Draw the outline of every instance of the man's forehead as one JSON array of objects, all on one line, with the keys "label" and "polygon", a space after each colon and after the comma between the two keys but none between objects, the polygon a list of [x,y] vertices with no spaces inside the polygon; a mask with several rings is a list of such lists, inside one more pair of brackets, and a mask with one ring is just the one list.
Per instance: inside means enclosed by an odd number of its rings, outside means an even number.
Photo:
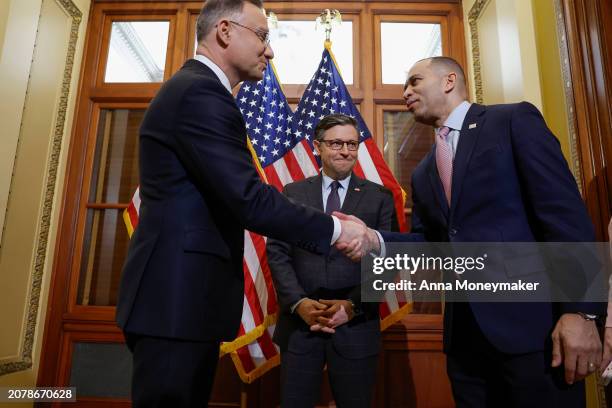
[{"label": "man's forehead", "polygon": [[242,13],[244,21],[247,21],[258,28],[262,29],[267,30],[267,19],[264,11],[253,4],[248,2],[246,2],[243,7]]},{"label": "man's forehead", "polygon": [[407,86],[411,79],[418,76],[423,76],[428,72],[429,68],[429,61],[425,60],[424,61],[420,61],[416,63],[412,66],[408,72],[406,80],[403,88],[407,87]]},{"label": "man's forehead", "polygon": [[412,66],[409,71],[409,77],[413,75],[419,74],[423,74],[424,72],[428,70],[429,62],[430,61],[424,60],[420,61],[419,61]]},{"label": "man's forehead", "polygon": [[350,139],[354,139],[358,140],[359,135],[356,128],[351,125],[336,125],[326,131],[329,132],[333,130],[334,138],[346,139],[346,140]]}]

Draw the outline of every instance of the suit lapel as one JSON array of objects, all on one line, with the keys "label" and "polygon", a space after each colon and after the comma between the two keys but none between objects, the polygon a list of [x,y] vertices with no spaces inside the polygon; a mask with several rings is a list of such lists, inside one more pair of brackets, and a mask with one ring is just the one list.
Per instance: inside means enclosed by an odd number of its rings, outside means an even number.
[{"label": "suit lapel", "polygon": [[322,177],[320,173],[318,175],[309,179],[307,195],[309,201],[307,204],[319,210],[323,211],[322,186]]},{"label": "suit lapel", "polygon": [[353,173],[352,173],[345,199],[342,206],[341,211],[346,214],[353,214],[359,203],[363,195],[363,189],[365,184],[364,180],[358,177]]},{"label": "suit lapel", "polygon": [[426,167],[433,193],[444,216],[448,219],[448,215],[449,209],[448,205],[442,184],[437,170],[435,158],[435,143],[433,147],[428,155],[425,160],[427,160]]},{"label": "suit lapel", "polygon": [[471,156],[481,130],[485,119],[483,115],[487,109],[482,105],[476,104],[472,104],[467,113],[461,129],[455,157],[453,163],[452,188],[450,214],[454,213],[456,207],[460,196],[463,183]]}]

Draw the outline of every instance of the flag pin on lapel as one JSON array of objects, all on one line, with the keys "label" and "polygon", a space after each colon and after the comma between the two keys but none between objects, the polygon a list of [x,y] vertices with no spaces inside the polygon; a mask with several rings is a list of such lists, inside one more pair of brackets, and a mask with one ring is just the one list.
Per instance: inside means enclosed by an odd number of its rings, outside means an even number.
[{"label": "flag pin on lapel", "polygon": [[468,129],[473,129],[477,127],[477,123],[471,123],[473,124],[469,124]]}]

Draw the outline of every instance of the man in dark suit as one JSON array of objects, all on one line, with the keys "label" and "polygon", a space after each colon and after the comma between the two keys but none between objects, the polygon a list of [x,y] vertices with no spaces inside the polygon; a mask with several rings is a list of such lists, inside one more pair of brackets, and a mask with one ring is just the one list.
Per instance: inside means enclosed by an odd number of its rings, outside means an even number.
[{"label": "man in dark suit", "polygon": [[123,272],[117,308],[117,322],[124,331],[134,362],[132,396],[135,407],[202,407],[208,401],[218,357],[220,341],[234,339],[238,332],[243,304],[243,245],[245,228],[261,234],[285,240],[303,249],[326,254],[334,242],[351,239],[363,231],[362,227],[289,202],[282,194],[260,181],[247,146],[245,124],[230,90],[242,80],[260,80],[273,51],[269,48],[267,23],[260,0],[208,0],[197,21],[198,54],[165,83],[150,104],[140,128],[140,189],[141,201],[139,225],[131,241]]},{"label": "man in dark suit", "polygon": [[[360,265],[352,262],[335,249],[327,255],[315,255],[286,242],[270,239],[267,246],[268,260],[281,310],[274,334],[274,340],[281,348],[281,407],[313,407],[317,402],[321,385],[323,367],[327,364],[331,388],[337,405],[341,407],[370,407],[380,341],[380,325],[377,302],[360,304]],[[302,181],[285,185],[284,194],[292,200],[324,211],[329,214],[337,210],[360,217],[369,227],[386,230],[397,229],[397,225],[392,194],[382,186],[357,177],[352,171],[358,156],[359,136],[355,119],[342,114],[332,114],[323,118],[316,127],[314,145],[321,159],[323,173]],[[328,310],[327,315],[344,316],[344,320],[336,321],[335,325],[348,320],[345,324],[335,327],[335,334],[310,330],[316,324],[315,319],[321,310]]]},{"label": "man in dark suit", "polygon": [[[529,103],[486,106],[468,103],[464,73],[457,61],[444,57],[434,57],[417,62],[410,70],[404,95],[408,109],[417,121],[436,127],[436,142],[432,150],[415,169],[412,179],[413,197],[412,234],[401,234],[370,231],[370,244],[352,252],[350,247],[345,249],[352,257],[371,247],[384,251],[384,242],[425,240],[436,242],[547,242],[595,241],[594,230],[574,179],[562,154],[558,141],[547,127],[539,111]],[[605,305],[590,303],[446,303],[444,342],[448,371],[457,407],[579,407],[585,405],[584,377],[595,370],[601,358],[601,346],[594,320],[605,311]],[[562,363],[565,370],[565,383],[559,367]]]}]

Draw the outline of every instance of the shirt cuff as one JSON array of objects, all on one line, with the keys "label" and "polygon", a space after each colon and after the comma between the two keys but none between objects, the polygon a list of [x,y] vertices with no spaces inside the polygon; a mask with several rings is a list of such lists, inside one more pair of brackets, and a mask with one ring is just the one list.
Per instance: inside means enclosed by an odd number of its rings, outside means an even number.
[{"label": "shirt cuff", "polygon": [[380,247],[380,253],[378,254],[371,252],[371,255],[377,257],[385,257],[386,253],[385,243],[380,233],[376,230],[374,230],[378,238]]},{"label": "shirt cuff", "polygon": [[309,298],[305,297],[299,300],[292,305],[291,304],[290,310],[292,314],[294,313],[296,308],[298,307],[300,303]]},{"label": "shirt cuff", "polygon": [[334,223],[334,229],[330,245],[334,245],[340,236],[342,231],[340,220],[335,216],[331,216]]}]

